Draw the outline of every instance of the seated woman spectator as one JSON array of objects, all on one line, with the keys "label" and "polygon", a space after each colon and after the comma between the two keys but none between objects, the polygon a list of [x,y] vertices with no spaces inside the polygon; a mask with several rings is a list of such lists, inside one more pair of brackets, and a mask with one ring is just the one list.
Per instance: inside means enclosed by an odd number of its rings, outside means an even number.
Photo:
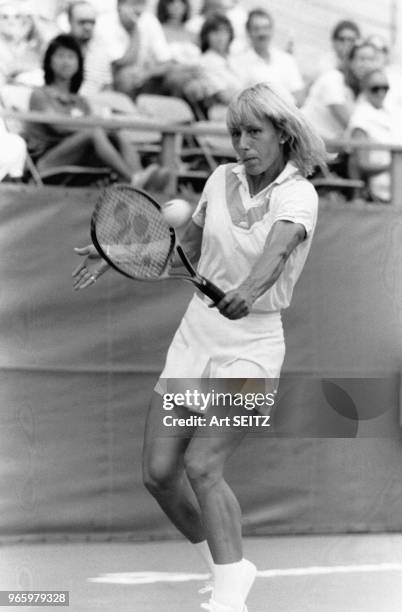
[{"label": "seated woman spectator", "polygon": [[[199,46],[194,42],[195,36],[184,28],[189,16],[190,7],[189,0],[159,0],[156,10],[171,54],[171,60],[167,66],[161,87],[161,93],[186,98],[185,90],[189,83],[201,83],[202,75],[199,64],[201,53]],[[199,89],[203,90],[200,84]]]},{"label": "seated woman spectator", "polygon": [[[157,181],[157,188],[164,188],[159,184],[168,181],[168,175],[164,179],[156,165],[149,166],[146,170],[142,170],[137,153],[125,139],[123,133],[115,132],[110,134],[100,127],[81,129],[55,124],[43,124],[30,122],[27,126],[26,136],[29,151],[39,170],[67,164],[81,164],[88,165],[88,161],[91,157],[115,171],[121,180],[140,186],[152,187],[152,181]],[[83,57],[78,44],[74,38],[66,34],[61,34],[51,41],[46,51],[44,59],[44,70],[45,86],[35,89],[30,100],[30,110],[67,115],[73,117],[81,117],[91,113],[90,108],[85,98],[78,94],[83,79],[84,69]]]},{"label": "seated woman spectator", "polygon": [[159,0],[156,11],[167,41],[171,50],[172,60],[181,64],[190,64],[198,62],[200,55],[200,47],[194,42],[195,38],[189,31],[185,29],[185,25],[189,17],[190,11],[190,5],[189,0]]},{"label": "seated woman spectator", "polygon": [[354,45],[350,51],[347,59],[342,67],[335,68],[324,73],[313,83],[302,110],[307,117],[315,126],[321,136],[327,140],[341,138],[344,134],[349,122],[360,88],[360,82],[364,75],[376,66],[377,58],[376,50],[371,43],[363,42]]},{"label": "seated woman spectator", "polygon": [[234,34],[233,41],[233,47],[235,51],[239,52],[244,50],[247,46],[246,30],[247,12],[238,0],[203,0],[200,13],[189,19],[186,23],[186,28],[196,37],[200,35],[201,29],[203,24],[208,17],[216,13],[224,14],[228,18],[232,25]]},{"label": "seated woman spectator", "polygon": [[[362,93],[359,98],[349,124],[349,132],[352,138],[382,144],[398,143],[402,145],[402,125],[398,115],[386,107],[385,102],[389,89],[389,83],[384,69],[375,69],[365,74],[362,83]],[[363,178],[367,179],[369,190],[369,197],[375,201],[384,202],[390,202],[390,189],[391,179],[390,175],[391,159],[391,153],[388,151],[372,149],[374,150],[358,150],[354,156],[357,169]]]},{"label": "seated woman spectator", "polygon": [[6,2],[0,5],[0,55],[1,59],[0,70],[0,83],[17,81],[21,83],[32,85],[43,85],[43,76],[41,68],[43,53],[49,40],[56,32],[56,27],[51,27],[30,11],[29,6],[24,3]]},{"label": "seated woman spectator", "polygon": [[210,82],[215,102],[224,104],[228,104],[233,96],[241,89],[241,84],[238,77],[234,71],[232,65],[233,60],[230,54],[230,47],[234,37],[233,26],[227,17],[219,13],[215,13],[206,18],[202,26],[200,36],[201,51],[202,51],[201,63],[205,76]]},{"label": "seated woman spectator", "polygon": [[367,40],[363,40],[358,42],[351,48],[343,69],[346,82],[352,90],[356,99],[362,90],[362,81],[366,74],[375,68],[379,67],[378,54],[374,44]]},{"label": "seated woman spectator", "polygon": [[183,96],[193,107],[194,111],[199,118],[208,117],[208,111],[211,106],[217,104],[228,104],[231,99],[242,87],[238,76],[233,69],[230,48],[234,35],[233,25],[223,13],[213,13],[206,18],[201,28],[200,37],[200,46],[202,54],[197,64],[192,65],[192,70],[182,70],[176,76],[176,85],[181,84],[174,93]]}]

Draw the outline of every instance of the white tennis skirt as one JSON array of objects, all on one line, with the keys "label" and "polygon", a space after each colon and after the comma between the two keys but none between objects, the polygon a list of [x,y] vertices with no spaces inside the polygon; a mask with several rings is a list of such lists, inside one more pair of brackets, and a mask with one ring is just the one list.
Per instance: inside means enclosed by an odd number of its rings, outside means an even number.
[{"label": "white tennis skirt", "polygon": [[192,299],[175,334],[168,351],[164,368],[154,389],[162,395],[173,390],[174,380],[181,379],[229,378],[246,379],[251,378],[278,381],[285,354],[285,345],[280,311],[265,313],[250,313],[247,317],[237,320],[230,320],[220,314],[217,308],[209,308],[210,301],[195,294]]}]

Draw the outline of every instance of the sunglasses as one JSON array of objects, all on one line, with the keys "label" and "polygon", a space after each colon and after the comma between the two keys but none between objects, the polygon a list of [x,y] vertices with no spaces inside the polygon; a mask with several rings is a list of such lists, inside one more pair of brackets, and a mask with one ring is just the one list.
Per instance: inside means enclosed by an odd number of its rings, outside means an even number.
[{"label": "sunglasses", "polygon": [[353,43],[356,41],[356,37],[350,36],[337,36],[336,39],[337,41],[344,42],[348,42]]},{"label": "sunglasses", "polygon": [[374,85],[370,87],[369,86],[369,91],[374,94],[383,93],[387,93],[389,89],[389,85],[384,85],[386,84],[382,85]]},{"label": "sunglasses", "polygon": [[77,24],[83,26],[85,25],[94,26],[96,25],[96,20],[94,19],[83,19],[81,20],[77,20]]}]

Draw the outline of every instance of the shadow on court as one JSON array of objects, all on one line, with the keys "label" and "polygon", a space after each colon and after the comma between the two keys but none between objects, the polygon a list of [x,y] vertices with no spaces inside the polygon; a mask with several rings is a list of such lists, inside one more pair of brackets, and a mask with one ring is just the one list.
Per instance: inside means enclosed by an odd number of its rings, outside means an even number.
[{"label": "shadow on court", "polygon": [[[69,590],[70,610],[76,612],[104,611],[111,612],[196,612],[207,597],[197,594],[206,576],[202,564],[189,544],[181,541],[140,543],[126,542],[78,542],[64,541],[60,537],[60,542],[4,545],[0,546],[0,590]],[[245,540],[245,555],[257,564],[258,576],[248,600],[249,612],[400,612],[402,604],[402,534],[365,535],[350,535],[249,538]],[[32,611],[64,609],[59,607],[32,607],[23,608]]]}]

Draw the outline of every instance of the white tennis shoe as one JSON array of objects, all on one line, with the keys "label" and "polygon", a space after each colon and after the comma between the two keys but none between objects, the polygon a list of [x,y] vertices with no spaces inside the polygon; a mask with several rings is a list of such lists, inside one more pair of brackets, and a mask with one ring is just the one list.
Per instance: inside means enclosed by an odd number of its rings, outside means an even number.
[{"label": "white tennis shoe", "polygon": [[200,589],[199,592],[201,595],[212,591],[212,595],[208,603],[201,604],[201,609],[208,610],[211,612],[247,612],[247,606],[243,603],[247,597],[257,574],[257,569],[255,565],[248,560],[244,560],[241,593],[242,591],[241,603],[229,606],[225,604],[220,603],[213,598],[213,583],[209,581],[205,583],[205,586]]}]

